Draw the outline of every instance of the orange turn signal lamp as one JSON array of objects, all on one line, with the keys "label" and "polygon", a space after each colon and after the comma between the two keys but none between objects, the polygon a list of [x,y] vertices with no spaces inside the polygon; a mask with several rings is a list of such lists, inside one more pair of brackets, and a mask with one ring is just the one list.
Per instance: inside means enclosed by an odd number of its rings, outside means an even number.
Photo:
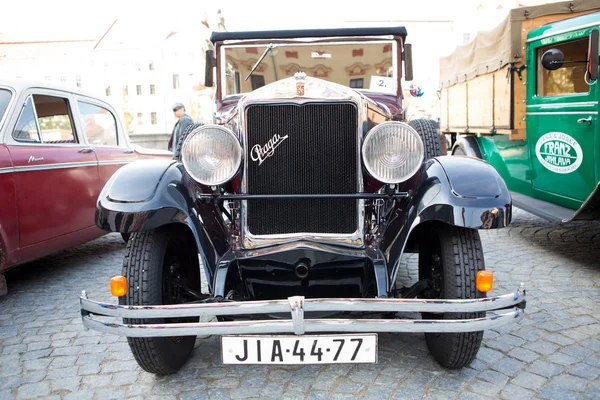
[{"label": "orange turn signal lamp", "polygon": [[494,279],[492,271],[482,270],[477,272],[476,279],[476,288],[481,292],[487,293],[493,289],[493,281]]},{"label": "orange turn signal lamp", "polygon": [[127,292],[127,281],[126,277],[122,276],[115,276],[111,278],[110,282],[110,286],[111,294],[116,297],[120,297],[125,295]]}]

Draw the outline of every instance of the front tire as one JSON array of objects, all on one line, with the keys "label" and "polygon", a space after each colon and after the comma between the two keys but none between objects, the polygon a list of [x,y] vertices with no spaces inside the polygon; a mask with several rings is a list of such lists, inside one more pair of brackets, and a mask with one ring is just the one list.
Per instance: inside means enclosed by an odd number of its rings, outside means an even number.
[{"label": "front tire", "polygon": [[[175,283],[185,282],[190,288],[200,291],[199,263],[195,247],[181,231],[164,229],[132,233],[128,242],[123,265],[123,275],[127,277],[128,287],[127,294],[120,298],[120,304],[131,305],[155,305],[176,304],[188,301],[183,291]],[[185,362],[192,350],[197,336],[177,337],[127,338],[131,350],[137,362],[145,371],[160,375],[167,375],[177,372]],[[198,322],[198,318],[171,319],[124,319],[124,324],[158,324],[180,322]]]},{"label": "front tire", "polygon": [[[430,298],[459,299],[469,299],[486,297],[476,289],[476,275],[479,270],[485,269],[483,253],[478,230],[447,225],[436,225],[425,235],[426,241],[420,245],[419,256],[419,279],[430,279],[432,283],[431,289],[425,297]],[[428,347],[432,355],[441,366],[448,368],[461,368],[467,366],[475,359],[483,338],[483,331],[460,333],[426,333],[425,336]],[[485,317],[485,312],[469,313],[423,314],[423,319],[468,319]]]}]

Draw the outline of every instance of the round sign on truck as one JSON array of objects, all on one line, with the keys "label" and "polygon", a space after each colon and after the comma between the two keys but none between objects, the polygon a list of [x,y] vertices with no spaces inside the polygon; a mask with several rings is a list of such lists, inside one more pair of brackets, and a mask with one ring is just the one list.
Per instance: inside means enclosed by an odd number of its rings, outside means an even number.
[{"label": "round sign on truck", "polygon": [[537,141],[535,150],[537,158],[544,167],[553,172],[561,174],[567,174],[573,172],[579,168],[583,161],[583,153],[580,145],[575,139],[565,133],[557,132],[550,132],[541,136]]}]

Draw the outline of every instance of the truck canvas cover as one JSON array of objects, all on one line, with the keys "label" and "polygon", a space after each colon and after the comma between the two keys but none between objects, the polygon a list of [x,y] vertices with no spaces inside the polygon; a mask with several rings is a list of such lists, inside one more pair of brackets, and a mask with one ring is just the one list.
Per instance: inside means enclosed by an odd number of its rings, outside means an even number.
[{"label": "truck canvas cover", "polygon": [[456,49],[453,53],[440,59],[440,83],[442,87],[448,87],[460,82],[469,80],[477,76],[498,70],[508,64],[523,62],[525,55],[523,50],[524,44],[522,32],[522,26],[524,21],[557,14],[574,14],[598,9],[600,5],[598,0],[578,0],[574,1],[567,1],[513,9],[502,23],[490,31],[479,32],[473,41]]}]

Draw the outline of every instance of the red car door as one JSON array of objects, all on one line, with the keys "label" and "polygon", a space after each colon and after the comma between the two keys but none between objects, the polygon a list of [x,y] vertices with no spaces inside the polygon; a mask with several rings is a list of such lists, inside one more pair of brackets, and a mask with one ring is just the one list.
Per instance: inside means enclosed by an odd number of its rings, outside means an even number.
[{"label": "red car door", "polygon": [[30,91],[27,95],[18,119],[7,142],[8,147],[13,163],[19,218],[19,241],[22,248],[60,236],[94,226],[95,205],[99,192],[99,182],[98,163],[93,149],[81,141],[81,136],[77,134],[73,117],[72,98],[70,94],[57,91],[39,89]]}]

